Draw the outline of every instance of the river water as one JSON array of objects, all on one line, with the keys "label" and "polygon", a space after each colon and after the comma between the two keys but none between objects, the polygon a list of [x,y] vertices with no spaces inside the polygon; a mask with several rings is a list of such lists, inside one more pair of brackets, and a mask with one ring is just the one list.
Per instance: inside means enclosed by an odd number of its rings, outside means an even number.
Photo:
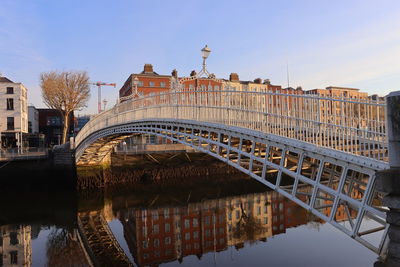
[{"label": "river water", "polygon": [[204,177],[185,175],[185,179],[173,179],[167,182],[139,182],[128,185],[75,192],[50,193],[46,192],[3,192],[0,199],[0,266],[89,266],[93,263],[102,266],[271,266],[373,266],[378,258],[376,254],[330,225],[325,223],[294,203],[244,175],[236,174],[214,176]]}]

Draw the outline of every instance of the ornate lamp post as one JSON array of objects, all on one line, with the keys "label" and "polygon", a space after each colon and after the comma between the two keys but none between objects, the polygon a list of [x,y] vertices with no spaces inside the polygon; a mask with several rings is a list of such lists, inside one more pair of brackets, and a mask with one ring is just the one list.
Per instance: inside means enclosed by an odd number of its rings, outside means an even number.
[{"label": "ornate lamp post", "polygon": [[201,75],[205,75],[209,76],[210,74],[206,69],[206,60],[211,52],[211,49],[206,45],[201,51],[202,58],[203,58],[202,70],[197,74],[197,77],[201,77]]}]

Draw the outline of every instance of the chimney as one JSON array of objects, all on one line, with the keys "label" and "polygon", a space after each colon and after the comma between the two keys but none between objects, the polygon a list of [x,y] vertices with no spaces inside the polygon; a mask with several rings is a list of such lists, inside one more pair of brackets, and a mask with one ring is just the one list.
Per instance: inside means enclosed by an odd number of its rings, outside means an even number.
[{"label": "chimney", "polygon": [[265,79],[263,83],[269,85],[271,84],[270,79]]},{"label": "chimney", "polygon": [[231,73],[229,77],[229,80],[232,82],[238,82],[239,80],[239,75],[236,73]]},{"label": "chimney", "polygon": [[191,77],[195,77],[197,74],[195,70],[192,70],[190,74]]},{"label": "chimney", "polygon": [[260,78],[256,78],[254,81],[254,83],[259,84],[263,83],[262,82],[262,79]]},{"label": "chimney", "polygon": [[152,64],[145,64],[144,67],[144,71],[145,75],[147,73],[153,73],[153,68]]},{"label": "chimney", "polygon": [[175,78],[179,77],[178,76],[178,73],[176,69],[174,69],[171,73],[171,75]]}]

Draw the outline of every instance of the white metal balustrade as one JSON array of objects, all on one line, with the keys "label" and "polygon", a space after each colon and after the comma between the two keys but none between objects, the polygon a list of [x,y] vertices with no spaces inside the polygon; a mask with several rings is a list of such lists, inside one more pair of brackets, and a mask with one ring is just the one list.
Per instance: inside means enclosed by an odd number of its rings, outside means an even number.
[{"label": "white metal balustrade", "polygon": [[136,120],[152,118],[184,119],[215,123],[231,126],[235,126],[290,138],[349,153],[386,161],[388,144],[385,132],[385,105],[384,101],[368,99],[330,98],[313,95],[303,95],[262,92],[222,91],[179,91],[155,94],[133,99],[119,104],[112,109],[100,114],[86,124],[76,138],[76,144],[78,144],[89,135],[95,131],[103,128]]}]

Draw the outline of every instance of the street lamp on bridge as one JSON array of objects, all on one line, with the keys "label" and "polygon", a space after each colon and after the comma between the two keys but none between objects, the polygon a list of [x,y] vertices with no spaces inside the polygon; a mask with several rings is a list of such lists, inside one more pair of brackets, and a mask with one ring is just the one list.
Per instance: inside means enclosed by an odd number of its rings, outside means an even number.
[{"label": "street lamp on bridge", "polygon": [[206,60],[211,52],[211,49],[206,45],[201,51],[202,58],[203,58],[202,70],[198,73],[197,77],[201,77],[201,75],[205,75],[209,76],[210,74],[206,69]]}]

